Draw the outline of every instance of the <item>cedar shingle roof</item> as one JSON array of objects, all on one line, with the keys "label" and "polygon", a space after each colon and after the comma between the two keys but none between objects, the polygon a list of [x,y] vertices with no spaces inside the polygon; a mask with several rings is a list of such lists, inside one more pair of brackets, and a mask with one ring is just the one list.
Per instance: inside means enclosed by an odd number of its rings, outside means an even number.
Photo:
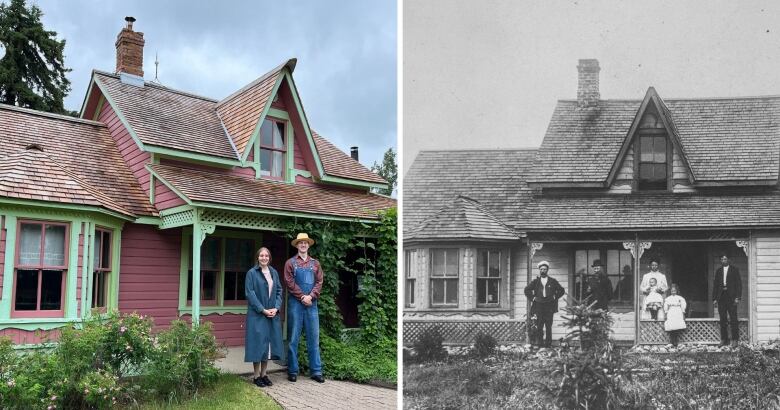
[{"label": "cedar shingle roof", "polygon": [[[0,153],[17,153],[24,150],[29,144],[37,144],[41,146],[46,157],[66,171],[67,178],[73,179],[98,201],[101,193],[121,208],[136,215],[156,215],[156,211],[150,204],[148,198],[124,162],[113,140],[104,124],[90,121],[9,106],[0,104]],[[51,185],[41,185],[41,192],[26,192],[26,194],[59,198],[51,191]],[[16,165],[6,165],[6,161],[22,163],[28,160],[20,158],[12,161],[3,158],[0,162],[11,169]],[[31,178],[43,178],[42,182],[51,177],[29,171]],[[23,158],[37,158],[34,153],[27,152]],[[100,204],[110,209],[114,206],[105,201]],[[98,190],[100,194],[90,191],[88,187]]]},{"label": "cedar shingle roof", "polygon": [[91,186],[74,173],[55,162],[47,155],[36,149],[25,149],[0,157],[0,196],[12,198],[94,206],[101,207],[129,216],[132,214],[96,188]]},{"label": "cedar shingle roof", "polygon": [[450,203],[459,195],[464,195],[480,203],[483,208],[501,221],[511,221],[516,219],[515,215],[531,198],[531,192],[524,181],[530,169],[536,150],[530,149],[510,150],[420,151],[404,178],[403,197],[403,206],[404,236],[419,228],[425,220],[438,213],[442,206]]},{"label": "cedar shingle roof", "polygon": [[191,201],[233,205],[253,208],[355,218],[377,219],[376,212],[396,206],[395,200],[384,196],[359,192],[333,190],[316,186],[295,185],[258,179],[257,180],[201,170],[188,169],[166,165],[155,164],[148,166],[155,174],[174,187]]},{"label": "cedar shingle roof", "polygon": [[515,220],[516,229],[530,231],[597,229],[604,230],[678,228],[719,228],[765,226],[780,226],[780,191],[775,189],[746,191],[733,189],[729,192],[685,194],[664,192],[652,193],[597,195],[579,194],[538,196],[525,207],[518,207],[519,218]]},{"label": "cedar shingle roof", "polygon": [[[664,100],[694,175],[697,181],[744,181],[777,180],[780,167],[780,96],[712,99],[674,99]],[[528,182],[547,183],[565,182],[584,183],[604,183],[642,101],[636,100],[601,100],[598,110],[577,110],[577,101],[561,100],[557,105],[536,158],[534,170]]]},{"label": "cedar shingle roof", "polygon": [[144,88],[122,83],[117,75],[100,72],[95,72],[95,79],[105,86],[107,92],[140,140],[144,144],[176,149],[231,159],[237,159],[236,153],[225,133],[216,112],[216,101],[171,89],[146,81]]},{"label": "cedar shingle roof", "polygon": [[404,236],[405,240],[485,240],[492,241],[515,240],[520,238],[512,230],[500,221],[476,201],[464,196],[458,196],[450,203],[443,207],[423,221],[418,227]]},{"label": "cedar shingle roof", "polygon": [[239,154],[243,155],[250,138],[256,127],[259,119],[268,102],[276,82],[284,67],[289,66],[291,71],[295,65],[295,59],[292,59],[259,78],[235,93],[227,97],[218,103],[216,109]]},{"label": "cedar shingle roof", "polygon": [[312,130],[312,136],[321,161],[326,174],[345,178],[384,184],[388,184],[383,178],[367,169],[365,166],[358,162]]}]

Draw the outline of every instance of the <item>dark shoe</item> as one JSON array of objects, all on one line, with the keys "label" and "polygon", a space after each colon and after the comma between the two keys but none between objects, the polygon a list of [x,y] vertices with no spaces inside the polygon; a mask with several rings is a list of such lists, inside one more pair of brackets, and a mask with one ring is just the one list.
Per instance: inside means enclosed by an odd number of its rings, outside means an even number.
[{"label": "dark shoe", "polygon": [[312,378],[311,379],[319,383],[324,383],[325,381],[322,375],[314,375],[310,377]]},{"label": "dark shoe", "polygon": [[265,384],[267,386],[272,386],[273,384],[270,379],[269,379],[267,375],[263,375],[265,376],[262,376],[262,380]]},{"label": "dark shoe", "polygon": [[736,348],[738,347],[738,341],[735,340],[731,342],[731,347]]},{"label": "dark shoe", "polygon": [[293,374],[288,374],[288,378],[287,376],[288,381],[292,382],[296,382],[297,380],[297,375]]},{"label": "dark shoe", "polygon": [[260,387],[264,387],[267,385],[261,376],[253,379],[253,383],[257,386]]}]

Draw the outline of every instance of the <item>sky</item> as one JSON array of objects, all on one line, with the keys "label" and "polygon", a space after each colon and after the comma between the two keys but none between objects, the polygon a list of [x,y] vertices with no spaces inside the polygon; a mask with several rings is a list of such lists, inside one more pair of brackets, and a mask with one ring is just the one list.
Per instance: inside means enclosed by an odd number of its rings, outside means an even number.
[{"label": "sky", "polygon": [[65,109],[80,110],[92,69],[115,72],[115,37],[125,25],[124,16],[135,16],[134,30],[143,32],[145,41],[144,70],[146,80],[154,80],[156,54],[159,61],[158,79],[165,86],[216,99],[222,99],[292,57],[298,58],[298,64],[293,74],[310,126],[348,154],[351,146],[359,146],[360,162],[369,167],[376,161],[380,163],[385,150],[396,147],[397,27],[395,2],[340,1],[335,3],[316,1],[168,1],[27,0],[42,9],[44,27],[58,33],[58,38],[66,40],[65,64],[73,70],[68,76],[73,89],[65,101]]},{"label": "sky", "polygon": [[780,2],[734,1],[663,1],[641,2],[595,1],[513,1],[428,0],[405,2],[403,6],[403,155],[402,172],[407,170],[420,149],[486,149],[536,147],[540,145],[557,100],[576,98],[578,58],[596,58],[600,64],[600,91],[602,99],[642,99],[649,86],[654,86],[662,98],[684,98],[780,95]]}]

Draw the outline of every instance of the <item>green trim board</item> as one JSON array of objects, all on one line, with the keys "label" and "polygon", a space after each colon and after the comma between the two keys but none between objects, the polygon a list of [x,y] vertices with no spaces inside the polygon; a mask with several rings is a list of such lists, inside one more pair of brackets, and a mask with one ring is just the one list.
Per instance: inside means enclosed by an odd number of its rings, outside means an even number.
[{"label": "green trim board", "polygon": [[93,69],[91,76],[90,75],[90,80],[87,91],[82,101],[82,105],[80,110],[79,113],[79,118],[86,119],[84,116],[85,114],[86,105],[92,92],[94,83],[95,76],[95,72]]},{"label": "green trim board", "polygon": [[6,319],[10,318],[10,305],[12,296],[13,280],[8,280],[9,277],[13,279],[13,274],[15,259],[16,240],[17,216],[5,213],[3,216],[6,231],[5,256],[3,271],[3,278],[2,299],[0,299],[0,319]]},{"label": "green trim board", "polygon": [[[213,314],[217,314],[221,316],[225,314],[247,314],[247,306],[236,305],[234,306],[205,306],[201,307],[201,316],[205,316]],[[186,315],[192,315],[192,309],[188,307],[183,309],[180,308],[178,312],[180,317]]]},{"label": "green trim board", "polygon": [[161,222],[159,217],[142,216],[137,218],[133,221],[133,223],[140,224],[151,225],[155,225],[159,226],[160,222]]},{"label": "green trim board", "polygon": [[160,217],[162,217],[178,213],[183,211],[192,210],[194,209],[194,207],[190,205],[180,205],[178,206],[160,211]]},{"label": "green trim board", "polygon": [[339,221],[373,223],[377,223],[380,221],[373,219],[366,219],[350,217],[345,217],[326,215],[313,214],[298,212],[282,211],[264,208],[253,208],[205,202],[193,202],[192,205],[201,208],[207,208],[258,214],[267,215],[278,216],[297,217],[315,219],[321,219]]},{"label": "green trim board", "polygon": [[295,105],[301,119],[304,131],[305,131],[306,135],[312,155],[315,161],[317,172],[320,176],[326,176],[325,172],[313,139],[307,117],[300,101],[298,90],[290,71],[285,69],[284,74],[284,78],[287,79]]},{"label": "green trim board", "polygon": [[289,112],[271,107],[270,107],[268,111],[267,116],[271,116],[272,117],[289,121],[290,119]]},{"label": "green trim board", "polygon": [[[270,109],[273,99],[277,93],[284,75],[279,75],[266,102],[265,106],[262,111],[254,129],[248,141],[240,158],[242,162],[247,161],[249,151],[246,147],[250,147],[257,143],[262,124]],[[281,69],[283,74],[286,67]]]},{"label": "green trim board", "polygon": [[323,182],[332,183],[338,185],[353,186],[351,187],[358,186],[368,188],[386,189],[388,186],[387,184],[375,183],[364,181],[360,181],[346,178],[327,175],[324,175],[320,180]]},{"label": "green trim board", "polygon": [[70,211],[74,211],[91,212],[103,214],[119,219],[128,221],[132,221],[136,218],[130,216],[118,213],[105,208],[87,205],[70,204],[55,202],[32,200],[24,200],[5,198],[0,198],[0,205],[4,204],[24,208],[36,207],[37,208],[53,208]]},{"label": "green trim board", "polygon": [[92,271],[94,263],[94,246],[95,224],[90,222],[84,222],[84,240],[82,256],[82,270],[81,274],[82,280],[82,286],[80,298],[81,300],[81,308],[80,317],[82,318],[87,317],[88,306],[91,306],[91,302],[87,300],[89,295],[91,298],[92,280],[92,276],[88,273]]},{"label": "green trim board", "polygon": [[42,330],[50,330],[66,326],[73,323],[77,323],[82,320],[79,318],[27,318],[23,319],[4,319],[0,320],[0,330],[5,329],[16,329],[29,331]]},{"label": "green trim board", "polygon": [[178,159],[182,158],[205,164],[212,165],[217,164],[215,165],[241,166],[243,162],[237,159],[231,159],[188,151],[164,147],[149,144],[146,147],[145,151],[158,154],[165,155]]},{"label": "green trim board", "polygon": [[185,195],[174,186],[168,182],[165,178],[163,178],[153,170],[153,169],[148,163],[145,167],[148,171],[158,179],[167,187],[176,194],[189,205],[193,205],[193,202]]}]

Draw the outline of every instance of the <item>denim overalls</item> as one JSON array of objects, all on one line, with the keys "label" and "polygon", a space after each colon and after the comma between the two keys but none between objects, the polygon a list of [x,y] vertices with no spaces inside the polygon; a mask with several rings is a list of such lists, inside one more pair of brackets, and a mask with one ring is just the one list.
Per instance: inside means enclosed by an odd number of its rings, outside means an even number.
[{"label": "denim overalls", "polygon": [[[288,330],[289,342],[287,358],[288,374],[297,375],[299,371],[298,358],[297,353],[301,330],[305,329],[306,343],[310,372],[310,376],[322,375],[322,366],[319,349],[319,322],[317,300],[312,300],[312,305],[307,307],[290,293],[288,300]],[[300,262],[297,255],[289,260],[293,269],[293,274],[295,282],[305,296],[314,288],[316,263],[310,256],[306,262]]]}]

